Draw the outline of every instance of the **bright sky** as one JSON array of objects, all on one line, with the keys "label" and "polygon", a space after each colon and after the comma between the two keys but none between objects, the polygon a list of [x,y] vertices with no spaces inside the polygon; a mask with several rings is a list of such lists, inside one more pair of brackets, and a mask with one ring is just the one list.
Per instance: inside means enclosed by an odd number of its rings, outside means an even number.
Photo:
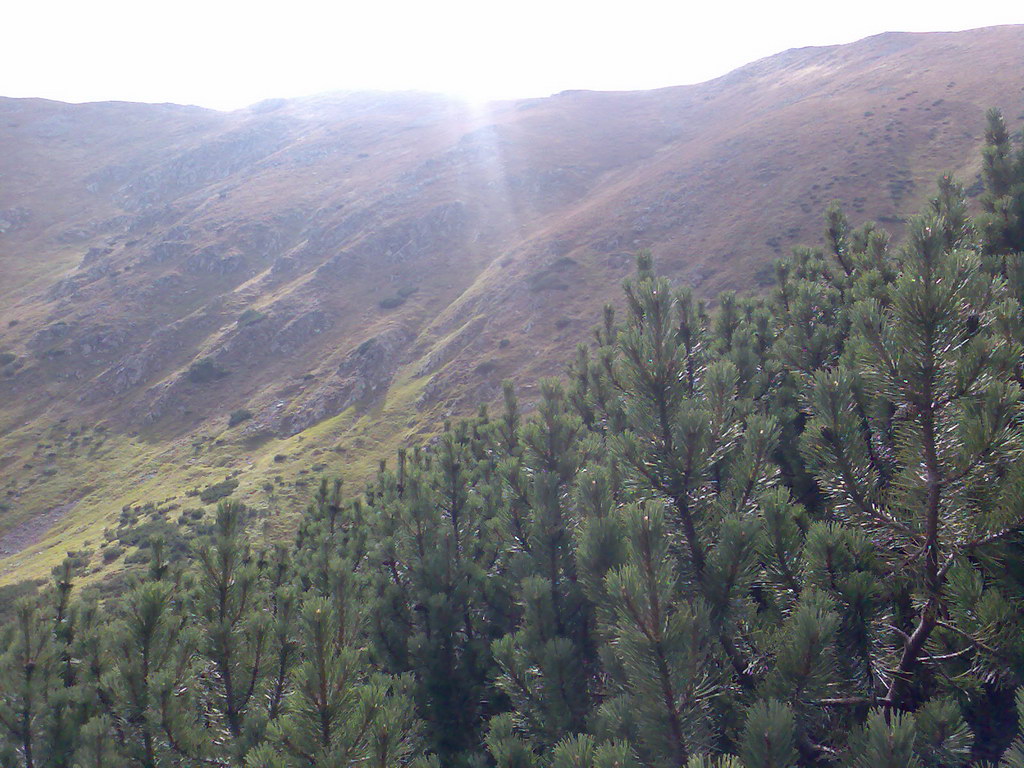
[{"label": "bright sky", "polygon": [[3,10],[4,41],[0,48],[0,95],[43,97],[67,101],[122,100],[195,104],[232,110],[266,98],[345,90],[422,90],[444,92],[476,100],[540,96],[568,89],[642,89],[698,82],[715,77],[747,62],[793,47],[849,42],[878,32],[954,30],[1024,21],[1024,3],[1019,0],[756,0],[513,0],[274,0],[13,0]]}]

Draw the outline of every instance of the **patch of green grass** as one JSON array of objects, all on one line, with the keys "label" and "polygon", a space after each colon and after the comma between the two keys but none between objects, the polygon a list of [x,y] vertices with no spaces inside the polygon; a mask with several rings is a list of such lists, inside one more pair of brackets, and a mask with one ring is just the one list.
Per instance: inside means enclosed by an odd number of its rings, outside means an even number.
[{"label": "patch of green grass", "polygon": [[[266,541],[282,540],[294,535],[295,527],[321,472],[343,475],[348,482],[358,484],[373,477],[381,457],[391,459],[397,449],[411,439],[427,439],[429,426],[441,420],[437,413],[417,413],[416,402],[430,378],[413,376],[411,365],[395,378],[381,406],[370,413],[359,413],[353,407],[294,436],[217,444],[217,432],[205,436],[197,453],[192,444],[203,435],[197,432],[170,442],[153,433],[135,437],[93,426],[37,422],[12,429],[0,438],[0,456],[11,455],[9,467],[40,461],[45,453],[55,453],[57,457],[31,471],[33,483],[19,477],[15,483],[16,497],[0,496],[12,509],[0,518],[0,533],[30,518],[39,509],[51,509],[77,499],[78,503],[36,543],[0,562],[0,585],[49,578],[50,570],[62,561],[68,550],[86,550],[85,541],[106,542],[93,557],[80,583],[90,588],[122,579],[128,557],[141,560],[147,539],[138,539],[135,532],[174,538],[171,532],[185,533],[207,523],[204,519],[194,520],[188,510],[167,517],[175,501],[184,501],[185,489],[194,488],[207,490],[206,500],[224,491],[263,514],[254,530]],[[103,487],[82,486],[82,478],[102,477]],[[279,478],[270,497],[264,487],[276,474]],[[42,470],[52,467],[60,469],[53,477],[42,478]],[[274,463],[276,455],[289,457],[285,463]],[[163,509],[159,523],[149,516]],[[131,510],[122,524],[120,518],[125,507]],[[225,479],[225,466],[233,473]]]}]

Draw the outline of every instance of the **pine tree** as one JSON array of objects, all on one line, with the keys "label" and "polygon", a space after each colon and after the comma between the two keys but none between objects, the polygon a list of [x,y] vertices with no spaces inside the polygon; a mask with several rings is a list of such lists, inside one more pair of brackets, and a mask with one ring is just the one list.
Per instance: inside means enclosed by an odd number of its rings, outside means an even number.
[{"label": "pine tree", "polygon": [[1024,143],[1015,150],[1000,110],[992,109],[987,114],[986,142],[982,152],[984,178],[986,189],[981,199],[984,213],[979,220],[986,250],[995,254],[1018,254],[1024,252]]},{"label": "pine tree", "polygon": [[46,702],[44,736],[49,751],[47,765],[53,768],[71,768],[79,736],[78,731],[94,713],[94,703],[83,697],[78,686],[78,665],[75,658],[80,614],[79,605],[72,600],[75,567],[73,558],[67,557],[53,572],[52,590],[54,686]]},{"label": "pine tree", "polygon": [[551,760],[551,768],[640,768],[640,763],[627,745],[621,742],[598,743],[593,737],[585,734],[568,738],[559,743],[552,751]]},{"label": "pine tree", "polygon": [[101,768],[110,765],[122,765],[126,762],[119,746],[125,744],[125,732],[117,713],[119,703],[114,697],[115,660],[109,652],[110,638],[109,634],[111,617],[95,598],[89,598],[79,606],[78,629],[73,657],[79,669],[75,690],[80,700],[93,704],[88,716],[78,733],[75,761],[84,767]]},{"label": "pine tree", "polygon": [[1024,690],[1017,692],[1016,703],[1016,709],[1018,728],[1018,736],[1004,754],[1000,766],[1003,768],[1024,768]]},{"label": "pine tree", "polygon": [[586,447],[580,439],[584,424],[568,409],[565,390],[557,381],[544,380],[536,416],[523,426],[519,439],[523,453],[506,461],[501,469],[511,494],[511,502],[498,519],[502,533],[502,559],[521,599],[522,620],[517,630],[495,642],[492,650],[502,672],[497,682],[513,704],[519,727],[537,747],[549,747],[567,735],[583,733],[592,706],[596,653],[591,636],[593,612],[578,580],[574,536],[581,520],[573,507],[570,492],[586,456]]},{"label": "pine tree", "polygon": [[902,259],[902,273],[890,289],[888,305],[869,299],[855,306],[856,341],[847,360],[830,370],[815,372],[806,407],[811,416],[801,445],[834,514],[848,524],[869,533],[887,559],[878,575],[892,579],[896,589],[906,577],[910,607],[901,623],[896,660],[879,666],[890,669],[880,699],[886,706],[908,706],[925,693],[913,682],[921,665],[931,666],[926,646],[939,637],[959,651],[971,628],[949,624],[951,571],[972,568],[967,558],[1020,530],[1021,514],[1015,500],[1022,482],[1016,467],[1022,439],[1017,423],[1021,392],[1006,372],[1015,350],[991,330],[1002,313],[1015,311],[1006,301],[1003,282],[984,273],[971,242],[961,197],[946,179],[929,213],[915,222]]},{"label": "pine tree", "polygon": [[361,646],[360,610],[353,602],[333,600],[309,593],[300,612],[298,635],[303,653],[292,679],[292,686],[281,715],[270,724],[267,742],[253,750],[245,764],[251,768],[332,768],[344,765],[365,765],[382,768],[406,764],[419,748],[418,725],[407,690],[411,681],[368,674],[364,650]]},{"label": "pine tree", "polygon": [[916,735],[913,718],[909,716],[898,714],[887,717],[882,711],[876,710],[871,713],[864,727],[855,732],[851,742],[849,761],[853,768],[921,768],[920,758],[913,752]]},{"label": "pine tree", "polygon": [[447,766],[469,761],[482,744],[482,730],[499,697],[492,687],[493,663],[490,647],[493,640],[503,634],[512,613],[503,580],[490,578],[497,559],[497,544],[493,529],[500,493],[493,487],[498,481],[483,446],[485,428],[464,423],[447,429],[434,446],[400,462],[398,475],[382,471],[373,492],[373,511],[379,523],[374,561],[381,564],[376,583],[378,594],[372,618],[375,654],[390,674],[416,673],[415,700],[426,727],[427,742]]},{"label": "pine tree", "polygon": [[[156,768],[184,760],[197,762],[206,757],[204,735],[196,715],[197,710],[192,693],[196,690],[195,649],[198,639],[185,614],[179,610],[181,594],[179,585],[170,580],[139,582],[127,593],[118,622],[110,631],[109,652],[113,658],[110,670],[100,681],[101,697],[110,703],[109,723],[115,730],[117,751],[122,755],[125,765],[134,768]],[[93,720],[93,738],[99,739],[97,731],[105,721]]]},{"label": "pine tree", "polygon": [[5,650],[0,662],[0,723],[4,730],[5,739],[4,752],[0,754],[8,765],[35,768],[44,765],[49,748],[42,736],[47,701],[54,687],[54,650],[48,618],[40,613],[31,599],[24,598],[15,607],[14,626],[7,630],[4,639]]},{"label": "pine tree", "polygon": [[751,648],[747,647],[748,588],[755,564],[757,525],[754,517],[760,497],[778,481],[778,470],[772,458],[779,435],[776,420],[753,413],[751,378],[742,379],[734,362],[713,352],[732,350],[743,322],[738,309],[731,310],[735,319],[718,322],[718,335],[713,337],[701,307],[685,292],[674,292],[666,280],[650,277],[650,263],[641,259],[637,280],[625,285],[629,316],[618,336],[620,354],[610,374],[621,402],[623,430],[614,436],[612,447],[615,458],[633,473],[639,496],[667,498],[673,510],[673,547],[681,579],[688,585],[683,598],[706,602],[713,628],[736,682],[746,688],[753,686]]},{"label": "pine tree", "polygon": [[626,545],[621,566],[608,570],[603,586],[602,632],[608,644],[606,667],[618,671],[613,678],[612,696],[603,704],[599,719],[602,730],[630,740],[648,766],[678,766],[684,764],[692,753],[705,751],[712,746],[711,702],[723,684],[714,660],[714,638],[710,614],[702,600],[692,603],[682,599],[674,559],[669,551],[669,536],[661,502],[625,507],[620,518]]},{"label": "pine tree", "polygon": [[197,650],[206,668],[202,676],[209,701],[206,728],[217,747],[235,765],[241,765],[245,754],[259,737],[263,724],[258,704],[266,695],[265,689],[273,626],[270,610],[270,594],[259,558],[253,556],[245,537],[246,510],[244,506],[231,501],[218,504],[211,534],[195,548],[196,582],[189,596],[189,609],[200,640]]}]

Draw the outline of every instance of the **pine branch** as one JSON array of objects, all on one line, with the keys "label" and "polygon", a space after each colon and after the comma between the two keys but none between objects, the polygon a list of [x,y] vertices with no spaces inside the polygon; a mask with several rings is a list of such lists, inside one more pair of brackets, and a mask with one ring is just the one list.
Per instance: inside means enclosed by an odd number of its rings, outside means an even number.
[{"label": "pine branch", "polygon": [[885,698],[876,697],[851,696],[847,697],[825,698],[816,700],[812,703],[822,706],[833,707],[844,707],[848,706],[855,707],[861,706],[870,707],[890,707],[895,706]]}]

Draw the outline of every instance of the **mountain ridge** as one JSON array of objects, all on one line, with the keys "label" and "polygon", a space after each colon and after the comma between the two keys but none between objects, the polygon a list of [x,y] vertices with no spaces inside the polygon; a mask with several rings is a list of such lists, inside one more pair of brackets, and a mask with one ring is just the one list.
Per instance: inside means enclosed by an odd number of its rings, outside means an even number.
[{"label": "mountain ridge", "polygon": [[[479,111],[432,94],[367,94],[282,100],[227,113],[186,106],[0,100],[0,245],[0,354],[11,356],[0,377],[0,466],[4,467],[0,540],[43,518],[49,522],[37,539],[0,562],[0,580],[42,573],[59,553],[98,540],[122,507],[181,496],[182,491],[235,474],[239,496],[260,507],[298,504],[313,466],[360,476],[402,441],[428,438],[443,420],[495,399],[506,376],[526,387],[554,372],[616,293],[637,249],[651,248],[662,272],[709,298],[722,289],[755,290],[770,280],[769,262],[797,244],[820,242],[820,215],[829,198],[841,198],[855,223],[874,217],[894,227],[920,204],[937,172],[952,169],[970,186],[978,174],[976,155],[985,107],[1002,106],[1013,125],[1024,111],[1024,82],[1012,63],[1024,60],[1024,25],[951,33],[887,33],[847,45],[796,49],[762,59],[706,83],[640,92],[569,91],[544,99],[504,102]],[[228,413],[248,409],[253,417],[227,428]],[[55,523],[47,513],[69,507]]]}]

